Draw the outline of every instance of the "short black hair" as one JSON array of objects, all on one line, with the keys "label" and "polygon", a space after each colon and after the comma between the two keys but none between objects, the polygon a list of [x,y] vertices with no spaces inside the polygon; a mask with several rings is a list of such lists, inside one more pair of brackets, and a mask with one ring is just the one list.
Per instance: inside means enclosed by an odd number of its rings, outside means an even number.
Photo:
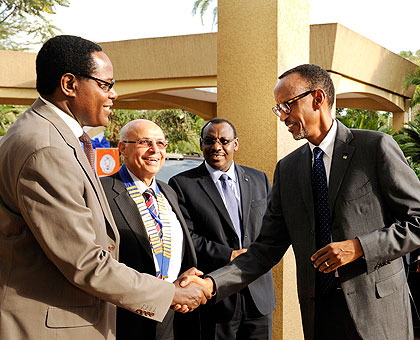
[{"label": "short black hair", "polygon": [[293,73],[297,73],[303,78],[307,81],[308,90],[315,90],[319,88],[323,89],[327,95],[327,99],[330,110],[334,104],[335,98],[335,90],[334,85],[330,76],[326,70],[317,65],[311,64],[303,64],[289,70],[280,75],[279,80]]},{"label": "short black hair", "polygon": [[37,75],[36,86],[38,92],[42,95],[49,95],[54,93],[59,84],[61,77],[66,73],[91,75],[95,69],[95,65],[92,58],[92,53],[102,51],[101,47],[95,43],[77,36],[65,35],[61,35],[50,39],[43,45],[36,58],[36,71]]},{"label": "short black hair", "polygon": [[230,121],[223,119],[219,118],[215,118],[207,122],[203,127],[201,131],[201,138],[202,138],[205,136],[203,135],[205,128],[211,124],[216,124],[227,123],[232,129],[234,134],[234,138],[237,138],[237,134],[236,130],[234,126]]}]

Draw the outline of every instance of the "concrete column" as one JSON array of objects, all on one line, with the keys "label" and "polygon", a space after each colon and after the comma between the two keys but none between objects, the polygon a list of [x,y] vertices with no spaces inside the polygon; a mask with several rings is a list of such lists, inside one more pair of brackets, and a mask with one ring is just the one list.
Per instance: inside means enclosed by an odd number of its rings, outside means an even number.
[{"label": "concrete column", "polygon": [[[236,1],[218,0],[218,68],[217,72],[218,94],[218,117],[230,120],[237,128],[240,147],[234,158],[237,163],[257,168],[265,172],[272,179],[276,162],[301,144],[294,141],[287,129],[272,112],[271,107],[275,104],[273,91],[278,75],[295,66],[309,61],[309,0],[240,0]],[[299,307],[297,300],[295,262],[293,253],[290,249],[280,264],[275,267],[274,272],[277,305],[274,317],[273,340],[285,340],[303,339]]]}]

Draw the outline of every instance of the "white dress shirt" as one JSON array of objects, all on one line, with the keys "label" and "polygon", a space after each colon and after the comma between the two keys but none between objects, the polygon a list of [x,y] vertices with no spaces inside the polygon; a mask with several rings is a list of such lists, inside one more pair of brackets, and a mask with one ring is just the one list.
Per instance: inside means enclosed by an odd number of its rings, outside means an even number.
[{"label": "white dress shirt", "polygon": [[[335,139],[337,131],[337,124],[334,118],[333,124],[326,136],[318,146],[324,153],[323,156],[323,160],[325,168],[327,181],[327,187],[329,184],[329,180],[331,168],[332,157],[333,155]],[[316,146],[308,141],[312,154],[312,166],[314,161],[313,151]]]},{"label": "white dress shirt", "polygon": [[[239,183],[235,169],[234,160],[228,170],[229,171],[224,172],[220,170],[212,168],[206,161],[205,165],[212,179],[215,184],[224,203],[227,209],[226,201],[223,190],[222,185],[220,178],[222,174],[226,174],[232,181],[227,181],[227,185],[230,185],[233,190],[236,199],[238,204],[240,217],[242,219],[241,199],[240,192],[240,188]],[[238,235],[239,237],[240,248],[242,248],[242,244],[241,235]]]}]

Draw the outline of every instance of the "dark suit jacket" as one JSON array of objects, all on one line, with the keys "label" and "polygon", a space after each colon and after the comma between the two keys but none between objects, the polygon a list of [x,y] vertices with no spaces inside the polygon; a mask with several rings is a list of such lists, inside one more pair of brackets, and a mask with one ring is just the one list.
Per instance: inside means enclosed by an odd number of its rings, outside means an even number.
[{"label": "dark suit jacket", "polygon": [[[100,178],[120,235],[120,261],[128,266],[137,270],[138,272],[145,273],[155,276],[155,267],[151,248],[148,236],[136,205],[130,196],[119,174],[117,173],[111,176]],[[121,308],[117,308],[117,339],[125,340],[132,339],[155,339],[157,322],[129,312]],[[170,204],[180,223],[184,233],[184,255],[180,274],[189,268],[197,266],[197,261],[194,249],[187,227],[180,210],[177,201],[177,197],[171,187],[165,183],[157,180],[157,185]],[[176,327],[183,329],[181,325],[184,322],[193,320],[197,313],[193,312],[185,315],[176,312],[175,319]]]},{"label": "dark suit jacket", "polygon": [[[206,168],[204,162],[198,167],[177,175],[170,179],[169,183],[174,189],[178,196],[180,207],[190,231],[197,254],[199,269],[207,273],[223,266],[229,263],[232,250],[239,249],[239,240],[231,220],[216,186]],[[255,241],[260,231],[262,219],[268,203],[271,187],[266,175],[262,172],[255,169],[236,165],[240,188],[243,220],[242,247],[247,248]],[[246,294],[250,295],[261,315],[271,313],[275,306],[275,298],[271,271],[245,288]],[[213,313],[218,322],[225,322],[231,319],[235,308],[236,296],[234,295],[217,304]]]},{"label": "dark suit jacket", "polygon": [[[361,241],[364,257],[337,269],[349,310],[361,338],[370,340],[385,339],[405,340],[413,338],[408,289],[401,257],[420,246],[420,183],[413,171],[409,168],[401,151],[391,136],[367,130],[350,130],[337,121],[338,127],[330,173],[329,198],[333,241],[341,241],[357,237]],[[229,265],[211,274],[216,283],[218,299],[227,296],[277,263],[291,244],[296,257],[298,289],[305,339],[312,340],[314,331],[315,271],[310,261],[311,255],[317,250],[315,246],[315,222],[311,182],[311,152],[307,143],[278,162],[275,174],[271,201],[265,215],[260,236],[248,252]]]}]

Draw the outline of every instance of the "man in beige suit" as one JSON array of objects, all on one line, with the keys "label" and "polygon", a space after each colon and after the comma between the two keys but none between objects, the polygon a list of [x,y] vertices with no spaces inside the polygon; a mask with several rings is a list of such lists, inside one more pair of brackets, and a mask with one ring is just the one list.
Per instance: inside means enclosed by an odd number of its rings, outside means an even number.
[{"label": "man in beige suit", "polygon": [[[31,339],[115,339],[115,304],[148,318],[161,322],[171,305],[183,305],[182,310],[193,309],[210,294],[196,284],[190,291],[180,288],[177,281],[173,284],[146,274],[142,274],[118,262],[119,235],[102,188],[78,139],[83,135],[82,125],[98,126],[107,124],[111,106],[118,95],[112,87],[114,83],[112,64],[99,45],[75,36],[59,36],[46,42],[37,56],[37,89],[41,96],[14,124],[0,143],[0,340]],[[90,151],[87,143],[84,151]]]}]

